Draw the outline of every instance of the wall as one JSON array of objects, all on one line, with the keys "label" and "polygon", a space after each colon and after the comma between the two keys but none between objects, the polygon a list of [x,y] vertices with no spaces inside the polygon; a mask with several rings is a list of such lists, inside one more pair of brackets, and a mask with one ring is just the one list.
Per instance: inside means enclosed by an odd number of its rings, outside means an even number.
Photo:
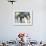
[{"label": "wall", "polygon": [[[17,0],[16,3],[15,2],[13,6],[10,2],[8,4],[7,0],[0,0],[0,40],[9,40],[13,39],[14,40],[17,36],[18,32],[25,32],[30,34],[32,39],[35,40],[40,41],[41,40],[45,41],[43,40],[46,40],[46,35],[45,37],[46,33],[46,20],[45,22],[46,18],[46,12],[45,14],[46,10],[46,1],[44,0]],[[28,9],[26,10],[30,9],[28,10],[32,9],[33,11],[33,25],[31,26],[18,26],[12,25],[13,20],[12,22],[12,20],[14,13],[16,9],[21,9],[19,10],[24,9]]]}]

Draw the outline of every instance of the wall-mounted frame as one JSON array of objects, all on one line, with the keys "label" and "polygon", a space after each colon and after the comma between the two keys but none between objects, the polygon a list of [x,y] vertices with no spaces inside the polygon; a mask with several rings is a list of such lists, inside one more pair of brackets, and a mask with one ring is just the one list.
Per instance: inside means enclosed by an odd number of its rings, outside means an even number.
[{"label": "wall-mounted frame", "polygon": [[20,25],[18,26],[25,25],[32,25],[33,19],[32,21],[33,15],[32,10],[17,10],[16,12],[15,10],[14,19],[14,25]]}]

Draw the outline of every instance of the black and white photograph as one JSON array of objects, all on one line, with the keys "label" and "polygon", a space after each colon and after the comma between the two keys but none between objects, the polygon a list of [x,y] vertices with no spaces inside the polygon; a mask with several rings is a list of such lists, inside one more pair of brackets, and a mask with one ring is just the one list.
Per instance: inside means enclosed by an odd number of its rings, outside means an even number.
[{"label": "black and white photograph", "polygon": [[15,12],[14,21],[15,19],[15,24],[20,25],[32,25],[32,12],[26,11],[21,11],[19,12]]}]

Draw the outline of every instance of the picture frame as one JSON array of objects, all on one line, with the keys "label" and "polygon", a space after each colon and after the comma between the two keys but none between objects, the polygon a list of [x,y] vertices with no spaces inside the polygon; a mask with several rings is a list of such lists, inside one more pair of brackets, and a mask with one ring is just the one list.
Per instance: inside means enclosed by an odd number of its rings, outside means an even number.
[{"label": "picture frame", "polygon": [[14,25],[19,26],[32,26],[33,18],[33,11],[31,10],[16,10],[14,14],[14,19],[13,17],[14,23]]}]

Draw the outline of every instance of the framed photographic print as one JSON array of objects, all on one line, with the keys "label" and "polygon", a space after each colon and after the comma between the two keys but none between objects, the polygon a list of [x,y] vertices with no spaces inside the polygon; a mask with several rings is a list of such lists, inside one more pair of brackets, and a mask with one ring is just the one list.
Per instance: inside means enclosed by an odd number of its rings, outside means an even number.
[{"label": "framed photographic print", "polygon": [[14,20],[14,24],[17,25],[32,25],[32,10],[30,11],[24,11],[20,10],[22,11],[15,11]]}]

